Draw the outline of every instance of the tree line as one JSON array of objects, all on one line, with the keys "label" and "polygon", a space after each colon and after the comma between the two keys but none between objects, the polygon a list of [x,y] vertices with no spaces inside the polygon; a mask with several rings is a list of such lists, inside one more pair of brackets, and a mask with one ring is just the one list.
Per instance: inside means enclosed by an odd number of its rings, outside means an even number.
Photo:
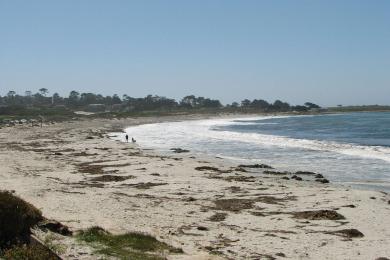
[{"label": "tree line", "polygon": [[254,100],[245,99],[240,102],[234,102],[230,104],[223,105],[219,100],[202,97],[197,97],[193,95],[189,95],[184,97],[180,100],[154,95],[148,95],[142,98],[137,98],[126,95],[120,96],[116,94],[109,96],[104,96],[100,94],[90,93],[80,93],[72,90],[68,96],[63,97],[56,93],[49,95],[49,90],[45,88],[41,88],[36,94],[30,91],[26,91],[23,95],[18,94],[14,91],[10,91],[4,96],[0,96],[0,111],[17,107],[29,108],[30,107],[64,107],[72,110],[79,109],[85,109],[91,106],[97,105],[102,106],[108,111],[116,110],[117,111],[138,111],[161,110],[190,109],[218,109],[241,110],[250,110],[262,112],[284,112],[293,111],[304,112],[321,107],[311,102],[307,102],[303,105],[299,105],[293,106],[286,102],[279,100],[270,103],[262,99],[252,99]]}]

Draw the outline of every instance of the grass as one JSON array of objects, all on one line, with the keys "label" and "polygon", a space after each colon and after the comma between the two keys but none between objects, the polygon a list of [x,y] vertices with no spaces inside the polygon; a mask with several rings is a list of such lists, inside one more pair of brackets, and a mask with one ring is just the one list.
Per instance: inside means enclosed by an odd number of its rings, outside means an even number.
[{"label": "grass", "polygon": [[66,120],[71,118],[76,115],[70,110],[65,108],[59,107],[48,107],[44,106],[38,107],[11,106],[6,108],[0,108],[0,120],[9,119],[9,120],[22,119],[28,119],[33,118],[37,119],[37,117],[42,116],[47,120],[58,121]]},{"label": "grass", "polygon": [[31,230],[36,224],[44,219],[40,211],[36,207],[7,191],[0,191],[0,259],[25,260],[58,259],[49,249],[57,253],[61,253],[66,249],[54,242],[55,238],[54,235],[48,236],[45,238],[44,245],[30,243],[30,238]]},{"label": "grass", "polygon": [[1,256],[0,257],[1,259],[10,260],[43,260],[41,259],[50,260],[56,260],[59,258],[54,257],[48,250],[41,246],[35,245],[18,245],[6,250],[5,250]]},{"label": "grass", "polygon": [[58,240],[58,239],[55,234],[51,233],[50,233],[44,238],[43,243],[44,245],[52,251],[59,255],[64,253],[66,250],[66,246],[59,243]]},{"label": "grass", "polygon": [[28,237],[31,233],[30,229],[40,221],[43,219],[41,212],[36,208],[32,205],[7,191],[0,191],[0,248],[7,248],[20,242],[24,242],[28,240]]},{"label": "grass", "polygon": [[157,240],[157,239],[151,236],[139,233],[127,233],[118,235],[114,235],[106,231],[99,227],[92,227],[81,232],[76,236],[79,240],[83,241],[92,246],[96,249],[96,253],[102,254],[108,256],[116,257],[120,259],[145,260],[160,260],[165,259],[164,255],[171,253],[182,253],[182,249],[175,248]]}]

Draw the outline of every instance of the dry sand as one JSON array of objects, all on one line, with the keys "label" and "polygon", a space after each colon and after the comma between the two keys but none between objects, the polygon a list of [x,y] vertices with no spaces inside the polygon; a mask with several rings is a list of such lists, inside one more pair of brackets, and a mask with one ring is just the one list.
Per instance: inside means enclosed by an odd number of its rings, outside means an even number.
[{"label": "dry sand", "polygon": [[[0,129],[0,189],[14,190],[16,194],[41,209],[46,217],[57,220],[67,225],[74,231],[98,225],[114,233],[133,231],[146,232],[165,242],[184,249],[185,255],[168,256],[168,259],[214,259],[218,258],[237,259],[375,259],[379,257],[390,257],[390,195],[382,192],[357,190],[331,184],[323,184],[310,180],[306,181],[286,180],[280,176],[261,174],[264,169],[248,169],[246,173],[229,162],[217,158],[195,157],[189,153],[162,155],[150,150],[146,150],[132,144],[114,141],[108,137],[108,133],[120,130],[127,126],[171,120],[181,120],[183,117],[112,120],[99,119],[67,122],[47,125],[42,128],[22,126]],[[98,259],[87,246],[78,245],[73,239],[63,238],[63,243],[68,244],[62,256],[66,259]],[[197,168],[207,166],[216,168]],[[302,211],[317,211],[307,213]]]}]

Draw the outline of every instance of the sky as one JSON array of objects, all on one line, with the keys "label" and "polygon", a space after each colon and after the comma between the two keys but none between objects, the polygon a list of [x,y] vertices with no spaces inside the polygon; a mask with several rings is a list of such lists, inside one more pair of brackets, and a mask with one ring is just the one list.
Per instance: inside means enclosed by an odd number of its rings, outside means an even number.
[{"label": "sky", "polygon": [[39,88],[47,88],[51,94],[56,92],[67,96],[71,90],[100,93],[105,95],[122,94],[138,97],[154,94],[178,99],[189,94],[220,99],[224,104],[245,99],[283,100],[293,104],[300,104],[309,101],[325,106],[337,105],[390,104],[390,1],[384,0],[277,0],[142,0],[138,1],[124,0],[0,0],[0,95],[4,95],[11,89],[22,95],[27,89],[37,93]]}]

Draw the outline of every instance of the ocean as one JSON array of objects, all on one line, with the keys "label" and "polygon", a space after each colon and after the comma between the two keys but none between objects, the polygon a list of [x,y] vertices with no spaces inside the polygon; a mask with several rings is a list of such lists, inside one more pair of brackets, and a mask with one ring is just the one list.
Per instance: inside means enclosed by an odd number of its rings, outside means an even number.
[{"label": "ocean", "polygon": [[170,148],[180,148],[187,149],[196,154],[203,154],[225,158],[240,163],[263,163],[271,165],[279,170],[293,171],[306,170],[320,173],[333,182],[369,189],[390,191],[390,112],[361,112],[355,113],[291,116],[263,116],[247,118],[214,119],[164,123],[141,125],[125,129],[130,137],[134,137],[142,147],[152,148],[164,152],[168,152]]}]

